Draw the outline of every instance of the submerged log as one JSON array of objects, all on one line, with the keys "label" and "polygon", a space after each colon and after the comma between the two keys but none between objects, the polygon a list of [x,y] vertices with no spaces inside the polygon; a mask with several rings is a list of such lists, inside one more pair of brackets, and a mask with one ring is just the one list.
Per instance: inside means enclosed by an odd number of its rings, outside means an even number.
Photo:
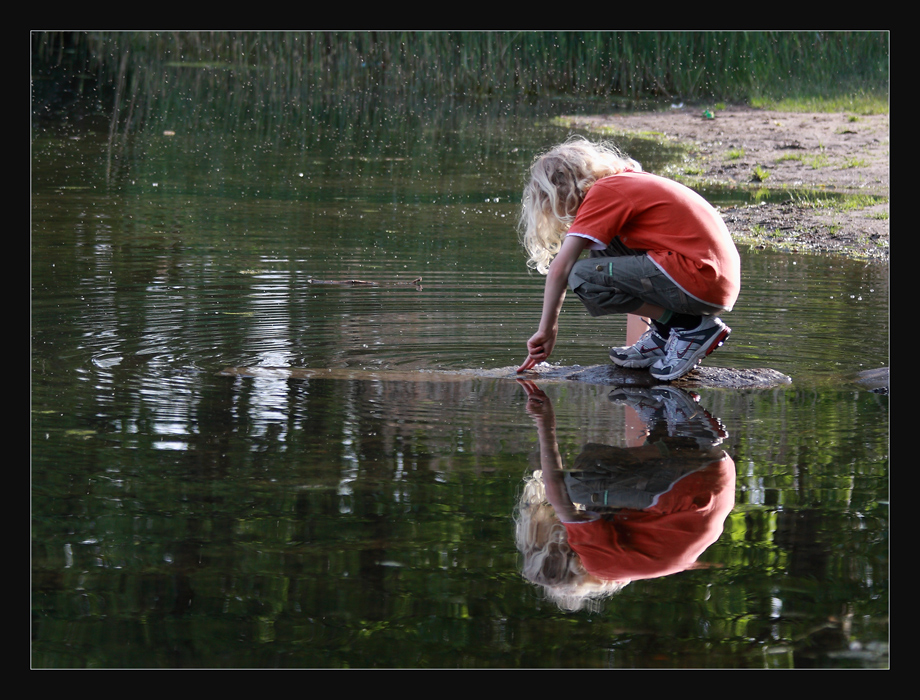
[{"label": "submerged log", "polygon": [[[343,286],[381,286],[381,283],[373,281],[355,279],[337,280],[323,280],[315,278],[311,278],[306,281],[310,284],[332,285]],[[418,277],[411,281],[396,281],[385,283],[389,285],[419,285],[422,281],[422,277]]]}]

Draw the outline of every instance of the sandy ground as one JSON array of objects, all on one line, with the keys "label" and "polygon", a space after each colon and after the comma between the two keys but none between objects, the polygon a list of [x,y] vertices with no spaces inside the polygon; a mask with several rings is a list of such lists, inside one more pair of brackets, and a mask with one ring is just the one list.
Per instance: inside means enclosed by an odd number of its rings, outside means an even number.
[{"label": "sandy ground", "polygon": [[[715,183],[748,189],[789,190],[789,201],[727,208],[721,212],[734,236],[761,245],[804,252],[812,251],[880,261],[889,260],[889,116],[764,111],[736,106],[705,115],[702,108],[687,107],[659,113],[614,114],[566,118],[570,125],[598,132],[615,142],[617,134],[628,134],[679,142],[689,149],[687,160],[666,174],[687,184]],[[871,195],[883,198],[883,202],[847,210],[797,201],[794,196],[806,194],[812,203],[826,193]],[[757,169],[764,179],[757,180]]]}]

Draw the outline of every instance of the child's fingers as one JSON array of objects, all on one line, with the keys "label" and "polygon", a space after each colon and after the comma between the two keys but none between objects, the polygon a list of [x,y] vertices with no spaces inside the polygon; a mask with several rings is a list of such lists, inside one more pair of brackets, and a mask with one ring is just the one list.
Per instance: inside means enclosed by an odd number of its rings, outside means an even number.
[{"label": "child's fingers", "polygon": [[530,369],[535,366],[536,362],[533,358],[529,357],[524,362],[517,370],[517,372],[522,372]]}]

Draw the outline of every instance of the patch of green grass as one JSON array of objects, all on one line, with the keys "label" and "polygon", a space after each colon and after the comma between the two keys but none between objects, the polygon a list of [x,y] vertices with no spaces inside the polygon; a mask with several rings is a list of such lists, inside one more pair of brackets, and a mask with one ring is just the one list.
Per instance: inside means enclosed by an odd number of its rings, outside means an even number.
[{"label": "patch of green grass", "polygon": [[823,153],[789,153],[776,158],[774,162],[793,161],[798,161],[814,169],[819,169],[823,167],[828,167],[831,163],[830,158]]},{"label": "patch of green grass", "polygon": [[821,197],[810,194],[797,194],[792,197],[798,207],[829,209],[842,212],[862,209],[889,201],[889,197],[859,194],[837,197]]},{"label": "patch of green grass", "polygon": [[827,167],[831,164],[830,158],[825,153],[819,153],[806,156],[802,160],[803,163],[809,166],[813,169],[819,169]]},{"label": "patch of green grass", "polygon": [[[588,128],[591,132],[607,138],[624,137],[646,139],[661,143],[667,142],[677,144],[677,141],[661,132],[649,130],[633,131],[628,131],[609,125],[592,125]],[[556,126],[567,128],[573,128],[575,121],[570,117],[560,116],[550,119],[550,123]],[[682,145],[683,149],[689,147]]]},{"label": "patch of green grass", "polygon": [[855,91],[851,94],[824,96],[789,97],[775,98],[763,97],[752,99],[749,103],[756,108],[795,112],[852,112],[850,120],[854,121],[859,115],[890,114],[889,101],[887,90],[874,92]]},{"label": "patch of green grass", "polygon": [[[793,161],[799,161],[813,169],[820,169],[834,165],[830,157],[823,153],[812,154],[790,153],[776,158],[774,162]],[[837,167],[845,169],[863,167],[868,164],[866,160],[853,156],[845,158],[842,162],[837,163]]]},{"label": "patch of green grass", "polygon": [[744,148],[735,148],[729,149],[726,153],[726,158],[729,160],[736,160],[742,158],[745,154]]},{"label": "patch of green grass", "polygon": [[705,172],[705,170],[701,164],[687,164],[680,168],[682,174],[688,176],[693,176],[698,177],[702,176]]},{"label": "patch of green grass", "polygon": [[852,156],[845,159],[841,166],[841,167],[846,169],[853,168],[864,167],[868,164],[866,160],[853,156]]},{"label": "patch of green grass", "polygon": [[765,227],[754,223],[750,228],[750,233],[755,236],[761,238],[779,238],[783,236],[782,232]]},{"label": "patch of green grass", "polygon": [[770,177],[770,173],[763,167],[758,165],[754,168],[752,176],[752,180],[756,182],[762,182],[766,180]]}]

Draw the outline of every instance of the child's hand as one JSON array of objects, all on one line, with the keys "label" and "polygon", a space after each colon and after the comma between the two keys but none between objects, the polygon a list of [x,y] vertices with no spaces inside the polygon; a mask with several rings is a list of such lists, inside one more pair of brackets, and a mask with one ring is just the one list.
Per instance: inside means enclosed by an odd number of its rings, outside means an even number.
[{"label": "child's hand", "polygon": [[518,374],[519,373],[532,369],[538,362],[532,358],[528,357],[520,367],[516,370]]},{"label": "child's hand", "polygon": [[556,341],[556,335],[555,331],[546,332],[539,331],[527,341],[527,346],[529,355],[522,365],[518,368],[517,372],[522,372],[530,369],[540,362],[547,361],[552,352]]}]

